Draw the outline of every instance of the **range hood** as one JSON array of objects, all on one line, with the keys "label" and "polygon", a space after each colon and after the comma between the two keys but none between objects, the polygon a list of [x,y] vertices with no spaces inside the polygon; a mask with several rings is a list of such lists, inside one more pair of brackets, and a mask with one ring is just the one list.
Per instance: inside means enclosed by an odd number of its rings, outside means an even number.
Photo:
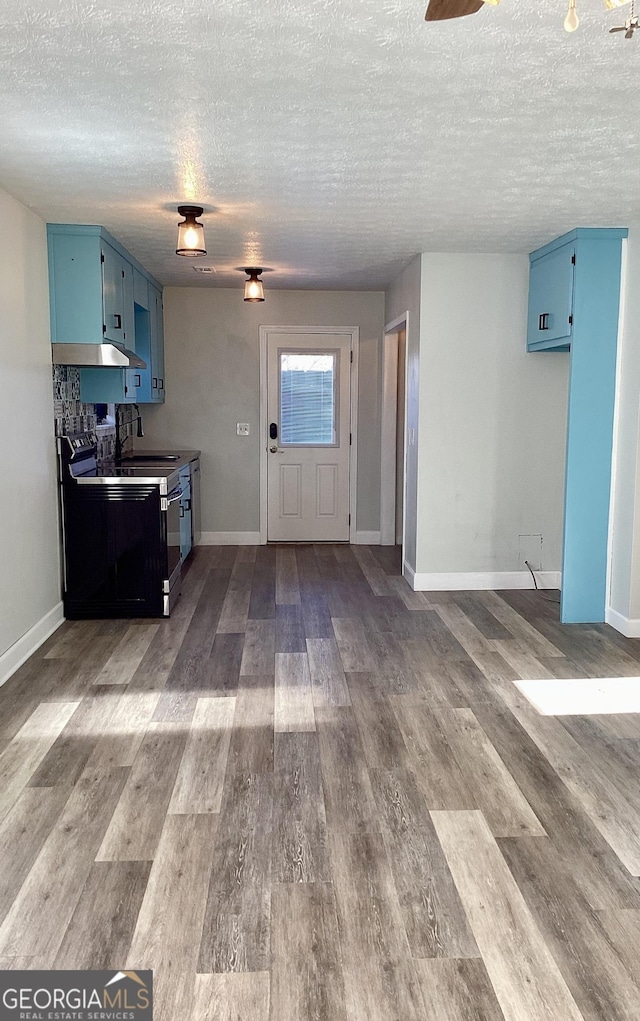
[{"label": "range hood", "polygon": [[134,352],[111,343],[93,344],[73,344],[56,343],[52,345],[53,357],[53,364],[86,367],[130,368],[143,369],[147,368],[146,363]]}]

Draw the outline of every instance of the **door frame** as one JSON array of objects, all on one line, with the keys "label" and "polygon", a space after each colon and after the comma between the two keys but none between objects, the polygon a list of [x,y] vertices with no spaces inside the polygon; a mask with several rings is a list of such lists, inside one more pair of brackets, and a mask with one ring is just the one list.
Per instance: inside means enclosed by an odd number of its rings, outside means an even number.
[{"label": "door frame", "polygon": [[403,451],[403,500],[402,547],[404,556],[406,516],[407,405],[406,397],[407,385],[409,324],[410,314],[408,310],[384,326],[383,341],[381,435],[380,544],[385,545],[396,545],[396,460],[397,402],[398,372],[398,334],[403,326],[405,331],[405,377],[403,382],[405,393],[404,435],[405,439]]},{"label": "door frame", "polygon": [[267,544],[268,497],[267,486],[268,446],[267,431],[268,426],[267,403],[267,387],[268,383],[267,354],[268,337],[271,333],[299,335],[320,334],[328,338],[338,335],[351,335],[350,392],[350,428],[351,438],[349,462],[349,543],[356,543],[357,497],[357,422],[358,400],[359,334],[359,327],[293,326],[259,326],[260,362],[260,410],[259,414],[260,444],[260,544]]}]

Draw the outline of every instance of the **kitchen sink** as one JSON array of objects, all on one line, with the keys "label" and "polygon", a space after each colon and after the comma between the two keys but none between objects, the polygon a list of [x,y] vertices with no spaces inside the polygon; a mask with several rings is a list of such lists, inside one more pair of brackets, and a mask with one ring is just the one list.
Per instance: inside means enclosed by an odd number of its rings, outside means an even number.
[{"label": "kitchen sink", "polygon": [[129,463],[137,463],[150,464],[154,465],[160,462],[174,462],[180,460],[179,455],[166,454],[164,455],[144,455],[143,454],[123,457],[120,462],[123,466]]}]

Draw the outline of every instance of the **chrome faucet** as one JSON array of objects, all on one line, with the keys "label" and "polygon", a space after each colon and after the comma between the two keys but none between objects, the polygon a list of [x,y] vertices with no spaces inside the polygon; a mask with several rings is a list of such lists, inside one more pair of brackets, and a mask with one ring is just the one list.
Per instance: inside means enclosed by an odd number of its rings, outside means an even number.
[{"label": "chrome faucet", "polygon": [[[115,444],[115,457],[116,461],[120,461],[122,457],[124,445],[131,434],[129,430],[133,423],[137,423],[136,436],[140,438],[144,437],[143,422],[139,407],[136,403],[131,406],[137,411],[137,416],[129,421],[124,423],[120,422],[120,406],[117,406],[116,411]],[[123,441],[121,435],[121,430],[123,427],[127,430]]]}]

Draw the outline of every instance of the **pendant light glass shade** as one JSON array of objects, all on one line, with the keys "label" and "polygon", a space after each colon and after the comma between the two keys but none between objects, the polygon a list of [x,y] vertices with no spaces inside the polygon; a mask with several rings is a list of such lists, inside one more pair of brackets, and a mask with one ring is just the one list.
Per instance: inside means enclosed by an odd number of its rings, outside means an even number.
[{"label": "pendant light glass shade", "polygon": [[565,30],[570,33],[575,31],[579,25],[579,20],[576,7],[576,0],[569,0],[569,7],[564,23]]},{"label": "pendant light glass shade", "polygon": [[262,268],[246,268],[244,272],[250,277],[245,281],[244,292],[244,301],[251,302],[261,302],[265,300],[262,281],[258,278],[262,272]]},{"label": "pendant light glass shade", "polygon": [[196,257],[206,255],[203,224],[197,221],[196,217],[202,215],[204,208],[197,206],[179,206],[178,213],[186,218],[179,223],[176,250],[177,255],[189,257]]}]

